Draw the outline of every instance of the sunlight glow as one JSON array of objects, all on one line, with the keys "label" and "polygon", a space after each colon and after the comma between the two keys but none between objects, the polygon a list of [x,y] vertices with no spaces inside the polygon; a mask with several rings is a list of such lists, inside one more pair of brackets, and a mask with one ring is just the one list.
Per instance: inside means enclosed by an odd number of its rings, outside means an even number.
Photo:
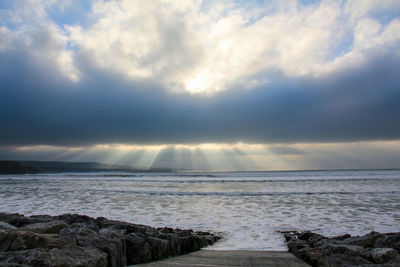
[{"label": "sunlight glow", "polygon": [[93,149],[97,149],[102,150],[100,149],[107,150],[126,150],[130,151],[135,150],[143,150],[141,149],[150,150],[159,150],[164,148],[168,146],[166,145],[135,145],[117,144],[98,144],[93,147]]},{"label": "sunlight glow", "polygon": [[208,77],[204,75],[199,75],[192,79],[187,81],[186,84],[186,88],[189,92],[194,93],[198,93],[206,91],[206,90],[211,88],[212,84],[212,80]]},{"label": "sunlight glow", "polygon": [[[354,161],[354,155],[370,155],[373,150],[379,158],[383,155],[396,159],[400,149],[400,141],[374,141],[372,142],[335,143],[309,143],[287,144],[257,144],[235,143],[231,144],[221,143],[177,144],[150,145],[120,144],[100,144],[91,146],[75,147],[51,146],[27,146],[15,147],[13,150],[15,154],[24,153],[26,160],[38,159],[43,160],[98,162],[128,166],[138,170],[162,169],[181,170],[198,170],[237,171],[314,169],[343,168],[351,168]],[[368,156],[356,162],[360,167],[374,166]],[[388,161],[387,168],[391,168],[397,164],[395,160],[392,162]],[[347,158],[342,163],[338,159]]]}]

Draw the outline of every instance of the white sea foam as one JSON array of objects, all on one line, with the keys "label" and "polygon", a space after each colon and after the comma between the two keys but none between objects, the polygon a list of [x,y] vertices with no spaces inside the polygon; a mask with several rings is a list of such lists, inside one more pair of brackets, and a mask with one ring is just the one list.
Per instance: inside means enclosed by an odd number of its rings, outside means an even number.
[{"label": "white sea foam", "polygon": [[77,173],[22,175],[0,175],[0,211],[28,214],[42,214],[81,213],[96,217],[100,216],[159,227],[167,226],[219,232],[225,237],[210,249],[235,249],[286,250],[280,230],[311,230],[327,235],[337,235],[347,233],[358,235],[374,230],[383,232],[400,231],[400,171],[326,171],[304,172],[259,172],[225,173]]}]

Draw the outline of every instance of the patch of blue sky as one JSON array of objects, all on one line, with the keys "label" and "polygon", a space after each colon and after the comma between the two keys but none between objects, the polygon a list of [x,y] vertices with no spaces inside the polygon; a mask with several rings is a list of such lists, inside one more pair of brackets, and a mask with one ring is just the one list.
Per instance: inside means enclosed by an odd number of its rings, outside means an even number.
[{"label": "patch of blue sky", "polygon": [[382,11],[373,11],[371,12],[369,17],[380,22],[382,25],[386,25],[393,21],[395,19],[400,19],[400,4],[399,7]]},{"label": "patch of blue sky", "polygon": [[[272,2],[268,4],[261,0],[256,0],[248,1],[244,0],[226,1],[220,1],[220,2],[213,0],[204,0],[201,5],[200,12],[208,13],[213,8],[215,4],[225,4],[223,10],[220,10],[219,16],[214,19],[218,19],[217,20],[226,16],[231,12],[238,9],[242,10],[249,11],[246,23],[245,22],[244,26],[248,26],[253,24],[264,16],[269,13],[274,13],[274,11],[268,12],[266,7],[269,9],[273,8]],[[264,12],[250,12],[256,9]]]},{"label": "patch of blue sky", "polygon": [[354,47],[354,37],[352,33],[347,33],[349,34],[346,34],[342,41],[342,42],[339,43],[337,47],[335,47],[331,56],[330,60],[332,60],[337,57],[339,57],[345,55],[351,51]]},{"label": "patch of blue sky", "polygon": [[0,26],[4,26],[8,28],[10,30],[15,30],[16,28],[16,24],[10,20],[10,10],[14,9],[14,1],[10,0],[6,0],[2,1],[2,0],[0,2]]},{"label": "patch of blue sky", "polygon": [[300,0],[297,2],[305,6],[312,5],[316,4],[317,2],[318,4],[321,3],[321,0]]},{"label": "patch of blue sky", "polygon": [[[227,15],[232,11],[238,9],[249,11],[248,21],[245,23],[245,27],[253,24],[265,16],[272,15],[281,12],[282,6],[286,6],[288,3],[278,1],[274,0],[243,0],[225,1],[207,0],[203,0],[200,11],[206,13],[212,9],[215,3],[226,3],[225,9],[219,14],[219,18],[225,17]],[[319,0],[299,0],[297,3],[297,8],[301,10],[303,6],[304,7],[316,4],[320,4],[322,2]]]},{"label": "patch of blue sky", "polygon": [[0,3],[0,9],[8,9],[13,7],[15,2],[16,1],[10,0],[1,0]]},{"label": "patch of blue sky", "polygon": [[[215,8],[215,3],[219,4],[230,3],[226,1],[217,2],[219,1],[211,0],[205,0],[201,2],[200,12],[208,13],[211,9]],[[229,12],[235,9],[237,7],[231,6],[231,8],[226,8],[219,13],[219,18],[221,18],[227,16]]]},{"label": "patch of blue sky", "polygon": [[315,6],[317,7],[321,4],[321,0],[298,0],[297,3],[296,7],[298,11],[300,11],[304,8],[307,8],[311,6]]},{"label": "patch of blue sky", "polygon": [[80,47],[73,42],[69,41],[68,40],[65,46],[66,49],[72,51],[77,51],[79,48]]},{"label": "patch of blue sky", "polygon": [[[282,11],[281,8],[283,7],[277,1],[265,0],[255,0],[251,1],[241,0],[235,0],[236,6],[249,11],[256,10],[260,12],[255,12],[249,17],[247,22],[245,25],[246,27],[255,23],[259,20],[266,16],[276,14]],[[301,10],[303,7],[307,7],[313,5],[318,5],[322,2],[319,0],[299,0],[296,5],[297,10]],[[285,6],[285,4],[282,5]]]},{"label": "patch of blue sky", "polygon": [[[86,26],[87,22],[87,15],[90,11],[92,7],[92,2],[90,1],[71,0],[71,2],[66,2],[67,4],[63,4],[64,2],[56,2],[50,5],[47,5],[45,11],[47,16],[51,21],[55,23],[62,29],[65,25],[77,25]],[[18,9],[23,8],[24,3],[20,1],[6,0],[0,0],[0,25],[6,26],[8,29],[13,30],[17,29],[21,23],[19,19],[12,18],[14,12],[18,11]]]},{"label": "patch of blue sky", "polygon": [[62,8],[56,5],[50,7],[47,13],[51,20],[56,23],[62,28],[64,24],[65,25],[79,25],[85,27],[87,23],[87,14],[91,11],[92,5],[91,1],[85,1],[73,0],[69,5]]}]

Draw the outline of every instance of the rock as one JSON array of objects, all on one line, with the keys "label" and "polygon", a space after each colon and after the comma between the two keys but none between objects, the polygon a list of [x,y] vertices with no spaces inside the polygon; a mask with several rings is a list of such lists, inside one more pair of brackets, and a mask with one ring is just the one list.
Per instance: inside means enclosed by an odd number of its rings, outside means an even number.
[{"label": "rock", "polygon": [[388,233],[384,234],[372,232],[364,236],[351,237],[350,235],[345,235],[337,237],[328,238],[318,234],[309,232],[295,232],[284,232],[285,238],[289,251],[297,257],[307,262],[313,266],[356,266],[354,265],[372,266],[375,264],[379,264],[383,266],[400,266],[400,255],[397,250],[400,237],[400,233]]},{"label": "rock", "polygon": [[0,247],[2,251],[7,251],[24,250],[36,248],[42,248],[46,249],[57,248],[68,248],[76,246],[75,240],[69,239],[64,239],[56,238],[55,236],[46,234],[37,234],[32,232],[26,231],[9,231],[4,237],[4,232],[0,242]]},{"label": "rock", "polygon": [[120,221],[108,220],[102,217],[95,219],[84,215],[72,214],[65,214],[57,216],[37,215],[26,217],[20,214],[12,214],[0,213],[0,217],[4,230],[0,230],[0,266],[19,266],[110,266],[115,267],[152,261],[193,251],[212,244],[220,238],[210,233],[168,228],[162,228],[158,229],[143,225],[138,225]]},{"label": "rock", "polygon": [[142,225],[131,224],[126,222],[122,222],[117,220],[108,220],[104,217],[100,217],[96,219],[96,222],[99,228],[108,228],[119,229],[123,229],[125,230],[127,234],[132,233],[139,233],[154,232],[158,232],[156,231],[158,230],[148,226]]},{"label": "rock", "polygon": [[198,250],[204,245],[199,237],[195,236],[185,236],[179,238],[180,248],[180,253],[184,254],[187,253]]},{"label": "rock", "polygon": [[42,222],[46,222],[54,220],[54,218],[52,216],[48,215],[32,215],[27,218],[29,218],[33,220],[37,220]]},{"label": "rock", "polygon": [[351,235],[347,234],[342,235],[333,237],[332,238],[332,239],[339,240],[341,241],[345,239],[351,238]]},{"label": "rock", "polygon": [[158,228],[159,232],[164,233],[171,233],[175,230],[174,229],[169,227],[166,227],[162,228]]},{"label": "rock", "polygon": [[221,238],[219,237],[211,234],[207,232],[200,231],[196,231],[195,234],[203,240],[206,241],[206,245],[211,245],[213,244]]},{"label": "rock", "polygon": [[72,224],[71,224],[59,231],[59,236],[62,238],[72,238],[79,239],[81,243],[88,239],[95,237],[98,234],[95,227],[95,229],[90,229],[91,225],[87,225],[82,223],[74,223]]},{"label": "rock", "polygon": [[5,267],[29,267],[31,266],[23,264],[9,263],[2,263],[2,265],[0,266]]},{"label": "rock", "polygon": [[76,240],[79,246],[87,246],[94,247],[108,254],[108,262],[109,266],[126,266],[126,249],[125,240],[121,239],[115,238],[111,236],[102,235],[88,228],[82,223],[74,223],[60,231],[59,236],[63,238],[72,238]]},{"label": "rock", "polygon": [[126,243],[126,248],[127,252],[126,254],[127,264],[129,265],[147,262],[151,261],[152,259],[151,244],[147,241],[147,237],[143,234],[139,233],[131,233],[126,236],[125,235]]},{"label": "rock", "polygon": [[332,254],[334,255],[329,255],[324,257],[323,260],[323,264],[321,265],[312,265],[315,266],[325,266],[334,267],[345,266],[347,267],[360,265],[364,266],[368,266],[372,263],[371,262],[359,256],[352,256],[337,254]]},{"label": "rock", "polygon": [[338,254],[343,254],[351,256],[354,255],[358,255],[364,248],[360,246],[352,245],[336,244],[327,242],[327,244],[323,245],[322,248],[324,249],[324,253],[325,255]]},{"label": "rock", "polygon": [[127,234],[127,233],[126,229],[117,229],[113,228],[109,227],[111,228],[102,228],[98,230],[99,234],[106,235],[123,235]]},{"label": "rock", "polygon": [[73,214],[65,214],[57,216],[56,217],[56,218],[65,222],[68,224],[78,223],[91,224],[96,224],[96,219],[90,217],[85,215]]},{"label": "rock", "polygon": [[167,239],[157,238],[149,236],[139,233],[132,233],[127,236],[126,240],[127,258],[127,264],[134,264],[151,261],[157,260],[171,256],[178,255],[176,254],[171,254],[170,245]]},{"label": "rock", "polygon": [[161,238],[149,237],[150,244],[150,248],[152,255],[152,260],[158,260],[163,258],[167,258],[170,254],[169,244],[168,240],[166,240]]},{"label": "rock", "polygon": [[287,242],[289,250],[292,254],[306,262],[310,263],[313,266],[323,266],[323,259],[322,250],[319,248],[313,248],[309,246],[306,245],[305,242],[298,242],[300,243],[292,242]]},{"label": "rock", "polygon": [[380,236],[380,234],[376,232],[371,232],[367,234],[368,235],[352,237],[342,240],[343,243],[351,245],[358,245],[366,248],[370,248],[374,247],[375,240]]},{"label": "rock", "polygon": [[7,222],[5,223],[11,224],[11,220],[12,221],[19,218],[23,218],[24,216],[20,214],[16,213],[0,213],[0,221],[3,222]]},{"label": "rock", "polygon": [[400,233],[387,233],[389,234],[379,235],[375,240],[374,247],[377,248],[392,248],[396,250],[400,253]]},{"label": "rock", "polygon": [[375,248],[371,250],[370,255],[371,258],[374,263],[380,263],[380,264],[384,263],[393,262],[397,260],[400,256],[398,252],[394,249],[390,248]]},{"label": "rock", "polygon": [[55,266],[53,267],[78,266],[103,267],[107,266],[107,255],[104,253],[96,249],[88,247],[74,247],[76,248],[60,249],[52,249],[48,251],[41,249],[22,250],[18,251],[4,252],[0,252],[0,262],[1,266]]},{"label": "rock", "polygon": [[168,241],[169,247],[169,254],[170,256],[174,256],[182,254],[180,240],[179,236],[178,236],[172,232],[171,233],[159,232],[157,235],[157,237]]},{"label": "rock", "polygon": [[46,260],[46,251],[42,249],[36,248],[34,249],[17,251],[1,252],[0,253],[0,261],[1,265],[4,265],[12,263],[15,264],[21,264],[31,266],[45,266]]},{"label": "rock", "polygon": [[0,220],[0,230],[13,230],[18,229],[18,228],[6,222],[1,222]]},{"label": "rock", "polygon": [[20,230],[25,230],[43,234],[55,234],[59,232],[62,229],[68,226],[64,221],[60,220],[53,220],[55,221],[51,221],[42,223],[35,223],[26,225],[20,228]]},{"label": "rock", "polygon": [[41,215],[26,217],[23,215],[16,213],[10,214],[4,213],[0,213],[0,221],[6,222],[16,227],[21,227],[28,224],[38,223],[47,222],[53,220],[51,216],[47,215]]},{"label": "rock", "polygon": [[97,249],[90,247],[74,247],[76,248],[62,249],[53,249],[49,251],[51,261],[49,266],[84,266],[103,267],[107,266],[108,261],[107,260],[107,254]]}]

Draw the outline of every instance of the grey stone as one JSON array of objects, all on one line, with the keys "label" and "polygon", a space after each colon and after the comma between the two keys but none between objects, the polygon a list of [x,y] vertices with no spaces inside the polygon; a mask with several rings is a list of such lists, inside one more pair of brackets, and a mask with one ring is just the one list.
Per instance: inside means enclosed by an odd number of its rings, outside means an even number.
[{"label": "grey stone", "polygon": [[376,264],[383,266],[400,266],[400,256],[397,250],[400,238],[400,233],[383,233],[371,232],[363,236],[352,237],[349,235],[344,235],[339,237],[327,238],[315,233],[307,232],[300,233],[296,232],[284,232],[285,238],[289,251],[299,258],[309,263],[313,266],[353,266],[357,265],[368,266]]},{"label": "grey stone", "polygon": [[76,248],[58,249],[52,249],[48,251],[41,249],[36,249],[4,252],[0,253],[0,266],[14,266],[10,264],[20,264],[18,266],[52,266],[57,267],[78,266],[103,267],[107,266],[107,255],[104,253],[94,248],[86,247],[74,247]]},{"label": "grey stone", "polygon": [[379,238],[380,236],[380,234],[376,232],[372,231],[374,232],[371,232],[366,235],[362,236],[358,236],[349,238],[342,240],[343,243],[350,245],[357,245],[361,246],[365,248],[373,248],[374,246],[375,240]]},{"label": "grey stone", "polygon": [[29,224],[22,227],[19,229],[22,230],[31,231],[36,233],[47,234],[55,234],[59,232],[62,229],[68,226],[64,221],[60,220],[56,220],[52,221],[40,223]]},{"label": "grey stone", "polygon": [[377,248],[383,248],[388,247],[386,248],[391,248],[396,249],[400,254],[400,233],[389,233],[387,234],[381,235],[376,238],[375,240],[374,247]]},{"label": "grey stone", "polygon": [[188,230],[165,228],[158,229],[147,226],[112,220],[108,220],[102,217],[95,219],[84,215],[72,214],[66,214],[58,216],[38,215],[27,217],[20,214],[12,214],[0,213],[0,219],[4,221],[5,230],[0,230],[0,265],[6,265],[61,266],[111,266],[116,267],[156,260],[197,250],[204,246],[211,245],[220,238],[216,235],[205,232],[195,232]]},{"label": "grey stone", "polygon": [[394,261],[400,256],[398,252],[394,249],[390,248],[373,248],[375,249],[371,249],[370,257],[371,257],[374,263],[385,263],[389,262]]},{"label": "grey stone", "polygon": [[97,249],[90,247],[74,247],[76,248],[62,249],[53,249],[49,251],[51,261],[49,266],[80,266],[97,267],[101,267],[108,266],[107,258],[107,254]]},{"label": "grey stone", "polygon": [[59,236],[63,238],[72,238],[76,240],[79,246],[85,246],[94,247],[108,254],[108,266],[126,266],[126,249],[125,240],[108,236],[102,235],[86,227],[81,223],[74,223],[65,228],[60,231]]},{"label": "grey stone", "polygon": [[43,222],[47,222],[53,220],[51,216],[47,215],[38,215],[34,216],[26,217],[23,215],[16,213],[11,214],[5,213],[0,213],[0,221],[3,221],[17,227],[21,227],[28,224],[38,223]]},{"label": "grey stone", "polygon": [[60,239],[53,235],[45,234],[39,234],[27,231],[9,231],[5,236],[3,235],[0,242],[0,246],[1,250],[6,251],[24,250],[36,248],[42,248],[46,249],[57,248],[68,248],[76,246],[75,240],[69,239]]},{"label": "grey stone", "polygon": [[79,223],[83,223],[86,225],[93,224],[91,225],[96,225],[96,219],[90,217],[85,215],[73,214],[62,214],[64,215],[55,216],[54,219],[62,220],[68,224]]},{"label": "grey stone", "polygon": [[30,266],[46,266],[46,252],[44,249],[36,248],[35,249],[25,250],[16,251],[0,252],[0,263],[1,265],[12,264],[10,263],[17,264],[22,264]]},{"label": "grey stone", "polygon": [[1,222],[0,220],[0,230],[14,230],[18,229],[18,228],[6,222]]}]

